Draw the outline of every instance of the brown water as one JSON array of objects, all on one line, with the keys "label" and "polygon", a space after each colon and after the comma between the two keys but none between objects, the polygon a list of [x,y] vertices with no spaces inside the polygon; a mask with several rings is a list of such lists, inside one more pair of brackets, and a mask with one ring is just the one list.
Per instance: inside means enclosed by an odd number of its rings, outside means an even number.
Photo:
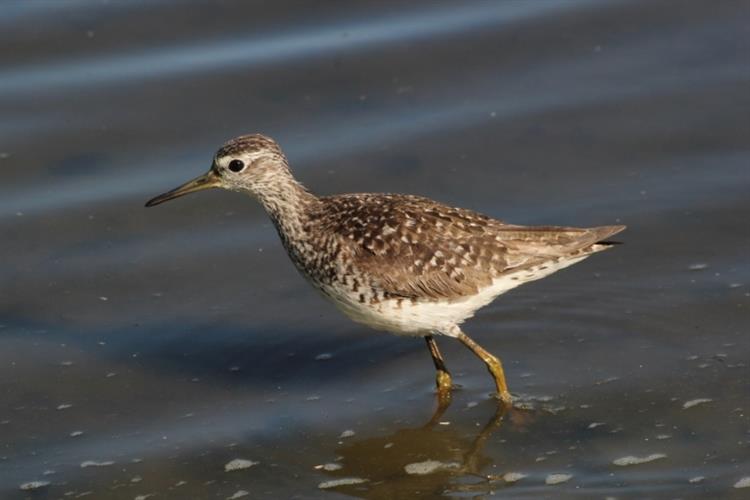
[{"label": "brown water", "polygon": [[[68,2],[6,2],[0,8],[0,262],[0,498],[342,498],[518,497],[749,498],[750,489],[735,488],[750,475],[750,224],[750,7],[746,1],[531,1],[472,3],[295,2]],[[228,137],[257,130],[279,139],[301,180],[319,194],[368,190],[418,193],[517,223],[581,225],[626,223],[625,244],[544,280],[519,288],[481,311],[465,330],[504,359],[511,389],[527,409],[498,415],[490,378],[478,361],[450,338],[440,343],[460,388],[447,411],[430,422],[434,407],[433,368],[423,341],[367,331],[341,317],[296,275],[259,205],[237,194],[206,192],[146,211],[144,200],[206,170],[215,148]],[[227,473],[225,465],[236,458],[259,463]],[[346,478],[367,481],[321,489],[321,483]],[[615,460],[652,455],[650,462],[624,466]],[[412,474],[428,460],[443,464],[428,474]],[[19,487],[30,480],[50,483],[26,492]],[[552,474],[570,475],[566,482],[546,484]],[[527,475],[514,483],[507,472]]]}]

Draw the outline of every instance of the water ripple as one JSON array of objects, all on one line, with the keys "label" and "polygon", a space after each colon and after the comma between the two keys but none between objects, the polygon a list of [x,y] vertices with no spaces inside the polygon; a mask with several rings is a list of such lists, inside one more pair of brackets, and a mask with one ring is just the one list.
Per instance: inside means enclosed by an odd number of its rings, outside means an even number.
[{"label": "water ripple", "polygon": [[111,83],[123,84],[133,79],[161,77],[200,70],[205,71],[225,66],[239,65],[247,69],[261,65],[287,63],[295,59],[306,59],[338,51],[361,50],[388,43],[399,43],[443,35],[472,31],[500,24],[516,23],[521,20],[595,3],[589,0],[550,0],[545,2],[529,2],[505,3],[489,2],[410,12],[396,16],[379,17],[363,22],[341,22],[308,30],[293,30],[280,34],[253,36],[248,38],[184,44],[174,47],[151,48],[144,52],[134,54],[130,53],[93,58],[25,66],[0,72],[0,93],[25,93],[43,90],[57,92],[68,87],[88,87]]}]

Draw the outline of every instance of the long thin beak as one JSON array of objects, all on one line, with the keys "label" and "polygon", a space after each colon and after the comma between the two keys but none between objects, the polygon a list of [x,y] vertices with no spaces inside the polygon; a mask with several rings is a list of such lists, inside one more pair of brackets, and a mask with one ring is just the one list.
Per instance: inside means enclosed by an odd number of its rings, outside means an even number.
[{"label": "long thin beak", "polygon": [[200,176],[174,189],[159,195],[149,200],[144,206],[151,207],[187,194],[203,190],[220,187],[220,179],[213,170],[209,170],[206,174]]}]

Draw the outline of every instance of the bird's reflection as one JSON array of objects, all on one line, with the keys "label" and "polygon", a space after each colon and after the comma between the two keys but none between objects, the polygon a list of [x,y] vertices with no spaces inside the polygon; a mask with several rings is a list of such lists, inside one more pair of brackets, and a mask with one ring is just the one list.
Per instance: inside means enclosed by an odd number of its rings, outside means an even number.
[{"label": "bird's reflection", "polygon": [[507,410],[505,405],[493,405],[493,411],[487,423],[476,433],[467,434],[466,428],[456,425],[440,425],[447,415],[448,404],[440,404],[426,425],[414,428],[403,428],[385,436],[344,442],[335,451],[341,469],[325,472],[332,477],[332,484],[337,484],[335,479],[356,478],[365,480],[356,484],[342,484],[332,487],[334,491],[364,498],[421,498],[438,496],[461,491],[490,492],[495,477],[480,474],[492,461],[483,451],[485,444],[501,425],[524,426],[531,415],[516,409]]}]

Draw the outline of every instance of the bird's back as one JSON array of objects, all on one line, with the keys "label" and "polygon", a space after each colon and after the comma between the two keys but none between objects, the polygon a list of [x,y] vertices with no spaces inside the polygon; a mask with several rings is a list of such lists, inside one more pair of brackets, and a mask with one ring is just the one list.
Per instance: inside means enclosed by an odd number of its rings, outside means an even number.
[{"label": "bird's back", "polygon": [[359,276],[358,285],[387,297],[424,301],[458,300],[476,294],[499,278],[546,265],[552,266],[568,259],[584,257],[606,247],[605,239],[622,230],[625,226],[606,226],[591,228],[519,226],[505,223],[470,210],[451,207],[419,196],[386,194],[350,194],[320,198],[320,204],[312,219],[314,230],[327,236],[328,247],[334,250],[343,265],[343,272]]},{"label": "bird's back", "polygon": [[421,335],[437,332],[452,335],[457,332],[456,327],[497,296],[523,283],[541,278],[570,265],[608,246],[601,241],[622,230],[623,226],[609,226],[587,229],[563,227],[529,227],[508,224],[469,210],[451,207],[418,196],[385,194],[350,194],[318,198],[314,206],[310,206],[299,242],[281,235],[293,261],[314,286],[327,296],[351,319],[375,328],[400,334]]}]

